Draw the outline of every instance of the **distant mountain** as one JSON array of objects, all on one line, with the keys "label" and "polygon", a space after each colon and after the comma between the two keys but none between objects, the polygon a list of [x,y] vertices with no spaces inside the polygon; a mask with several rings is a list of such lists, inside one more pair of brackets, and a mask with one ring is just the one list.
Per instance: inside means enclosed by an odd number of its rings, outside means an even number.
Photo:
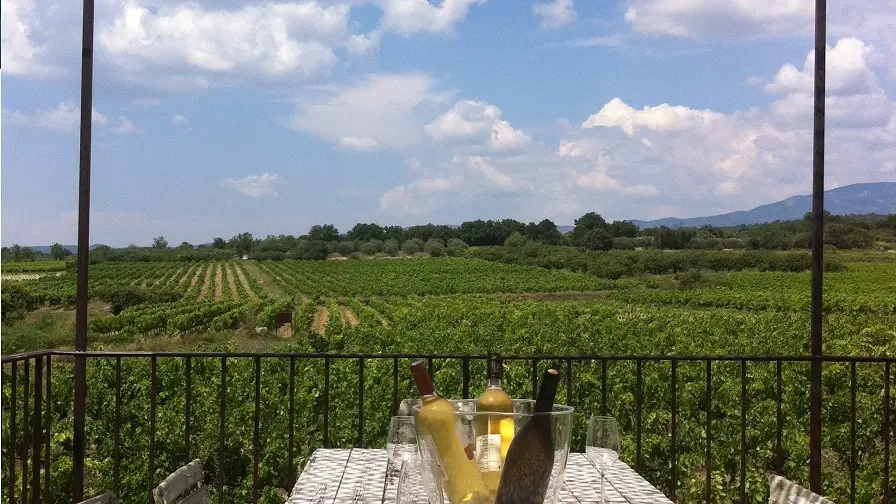
[{"label": "distant mountain", "polygon": [[[722,227],[800,219],[807,213],[811,211],[812,195],[800,195],[791,197],[779,202],[763,205],[747,211],[738,211],[714,216],[687,218],[667,218],[649,221],[631,220],[641,228],[666,226],[671,227],[697,227],[707,225]],[[879,182],[855,184],[825,191],[824,196],[824,205],[826,210],[836,215],[861,214],[896,214],[896,182]]]}]

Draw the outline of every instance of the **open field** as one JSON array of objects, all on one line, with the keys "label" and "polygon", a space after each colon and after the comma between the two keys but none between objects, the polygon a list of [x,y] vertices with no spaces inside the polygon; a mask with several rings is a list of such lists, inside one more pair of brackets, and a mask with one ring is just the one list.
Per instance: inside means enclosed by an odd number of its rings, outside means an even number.
[{"label": "open field", "polygon": [[[725,271],[696,270],[667,274],[637,274],[613,280],[592,275],[470,259],[432,259],[333,261],[221,261],[173,263],[103,263],[91,269],[91,287],[98,295],[122,284],[139,292],[166,293],[166,301],[142,301],[112,316],[109,302],[97,299],[91,303],[91,349],[212,350],[271,350],[295,352],[382,352],[645,355],[807,355],[809,340],[809,273],[759,270]],[[713,503],[737,500],[740,459],[741,372],[745,373],[749,502],[761,503],[766,473],[782,455],[786,474],[803,481],[807,479],[808,429],[808,364],[799,362],[782,364],[783,454],[775,452],[775,363],[735,363],[717,363],[712,368]],[[608,362],[605,375],[598,362],[578,362],[574,369],[578,429],[599,406],[602,380],[607,380],[609,413],[619,417],[624,435],[623,460],[634,460],[635,400],[641,390],[643,474],[660,489],[669,492],[670,363],[644,361],[639,381],[632,362]],[[825,354],[896,356],[896,257],[855,253],[841,256],[842,270],[825,273]],[[331,363],[329,427],[331,446],[352,446],[356,440],[358,389],[364,388],[364,440],[369,447],[383,444],[391,400],[392,362],[367,361],[361,384],[356,361]],[[896,440],[896,425],[883,425],[884,366],[879,364],[856,365],[857,502],[880,501],[885,431]],[[703,502],[705,431],[705,366],[698,362],[678,366],[678,502]],[[288,360],[262,360],[261,439],[263,502],[278,502],[274,490],[292,485],[286,463],[284,396],[289,389]],[[64,333],[71,323],[71,309],[51,308],[73,300],[73,278],[63,276],[20,282],[50,305],[4,325],[3,354],[48,346],[67,346]],[[825,364],[825,489],[834,502],[848,502],[850,371],[848,364]],[[216,415],[221,370],[218,360],[195,358],[192,369],[195,418],[209,417],[196,426],[192,451],[214,468],[218,449]],[[300,460],[321,444],[323,360],[297,362],[295,387],[297,452]],[[251,460],[253,406],[250,394],[253,370],[250,361],[228,363],[227,450],[235,461]],[[133,431],[123,437],[124,453],[146,451],[148,362],[125,359],[122,414]],[[182,359],[160,359],[159,439],[181,439],[185,371]],[[88,474],[93,489],[108,488],[113,422],[97,411],[89,434],[96,444]],[[88,369],[92,405],[108,404],[114,394],[113,361],[97,359]],[[145,496],[146,467],[137,461],[123,460],[125,502],[136,502]],[[54,373],[53,392],[59,436],[70,427],[71,387]],[[460,396],[460,362],[437,362],[434,379],[446,396]],[[509,362],[505,387],[515,396],[530,396],[529,370],[521,363]],[[231,502],[246,497],[253,477],[235,464],[224,488]],[[157,445],[157,479],[183,459],[179,443]],[[293,334],[257,333],[255,327],[271,327],[278,311],[293,311]],[[472,394],[484,385],[484,363],[471,363]],[[66,458],[60,446],[56,477],[63,487]],[[410,380],[401,373],[398,385],[402,395],[412,395]],[[896,394],[890,393],[890,410],[896,412]],[[896,490],[896,472],[891,470],[889,486]],[[896,387],[896,373],[890,371],[891,391]],[[52,331],[56,336],[41,340],[42,331]],[[64,323],[53,324],[54,317],[68,317]]]}]

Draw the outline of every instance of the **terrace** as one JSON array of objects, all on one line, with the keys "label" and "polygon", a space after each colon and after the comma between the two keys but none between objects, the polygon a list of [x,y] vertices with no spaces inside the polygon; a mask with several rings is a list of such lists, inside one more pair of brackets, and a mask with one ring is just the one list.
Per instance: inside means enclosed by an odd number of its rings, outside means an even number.
[{"label": "terrace", "polygon": [[[49,350],[3,357],[3,502],[76,502],[110,490],[127,502],[153,501],[152,489],[179,466],[200,457],[214,502],[281,502],[316,448],[383,447],[389,418],[401,400],[412,395],[406,369],[410,361],[425,358],[442,393],[450,397],[473,397],[484,388],[484,355],[462,354],[215,353],[209,352],[87,352],[87,306],[94,1],[85,0],[83,27],[78,281],[75,351]],[[893,357],[822,355],[823,211],[826,1],[816,0],[816,42],[810,355],[731,356],[627,355],[509,355],[507,390],[515,397],[534,396],[540,371],[550,365],[562,371],[561,398],[576,409],[573,451],[583,451],[586,416],[598,413],[616,415],[623,430],[623,460],[675,502],[765,501],[768,472],[783,474],[807,484],[813,491],[844,496],[843,502],[892,502],[896,481],[891,473]]]}]

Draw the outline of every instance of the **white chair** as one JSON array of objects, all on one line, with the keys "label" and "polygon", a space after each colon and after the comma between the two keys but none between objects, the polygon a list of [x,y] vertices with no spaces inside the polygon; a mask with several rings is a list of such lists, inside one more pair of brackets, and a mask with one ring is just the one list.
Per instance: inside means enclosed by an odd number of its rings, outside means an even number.
[{"label": "white chair", "polygon": [[155,504],[210,504],[211,500],[208,488],[203,483],[203,471],[200,459],[196,459],[176,471],[169,476],[152,491]]},{"label": "white chair", "polygon": [[769,479],[770,493],[769,504],[833,504],[831,501],[804,488],[799,485],[780,476],[772,474]]}]

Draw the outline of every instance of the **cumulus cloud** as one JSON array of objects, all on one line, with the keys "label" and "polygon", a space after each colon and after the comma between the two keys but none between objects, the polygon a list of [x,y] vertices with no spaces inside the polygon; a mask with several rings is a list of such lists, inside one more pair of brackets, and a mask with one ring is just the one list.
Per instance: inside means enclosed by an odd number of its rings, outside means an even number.
[{"label": "cumulus cloud", "polygon": [[512,127],[509,122],[501,119],[502,112],[498,107],[481,101],[462,100],[455,103],[451,110],[443,114],[423,128],[429,136],[439,141],[457,141],[478,142],[486,144],[492,151],[505,151],[517,149],[530,143],[531,139],[523,132]]},{"label": "cumulus cloud", "polygon": [[641,196],[653,196],[658,194],[658,191],[655,185],[649,184],[639,184],[624,189],[625,194]]},{"label": "cumulus cloud", "polygon": [[376,139],[369,137],[358,137],[348,136],[340,139],[338,143],[342,147],[353,150],[366,151],[375,149],[377,147],[378,143]]},{"label": "cumulus cloud", "polygon": [[383,74],[371,75],[358,82],[342,86],[328,86],[299,98],[296,112],[286,123],[290,127],[348,147],[362,143],[369,145],[374,141],[378,146],[403,147],[415,142],[419,137],[425,117],[433,106],[444,101],[445,95],[434,90],[432,80],[424,74],[412,73],[393,75]]},{"label": "cumulus cloud", "polygon": [[142,131],[134,125],[132,121],[123,116],[119,116],[120,123],[119,127],[116,129],[116,133],[120,135],[129,135],[136,134]]},{"label": "cumulus cloud", "polygon": [[235,189],[240,193],[249,197],[258,198],[277,194],[274,190],[274,185],[278,179],[278,175],[266,172],[260,175],[249,175],[240,179],[228,178],[222,182],[227,187]]},{"label": "cumulus cloud", "polygon": [[636,110],[617,97],[606,104],[596,113],[588,117],[582,124],[582,128],[611,127],[619,127],[629,135],[633,135],[637,127],[655,131],[673,131],[706,126],[723,119],[723,115],[709,110],[696,110],[681,106],[672,106],[665,104],[654,106],[646,106],[640,110]]},{"label": "cumulus cloud", "polygon": [[32,38],[33,27],[37,17],[35,0],[4,0],[0,5],[0,38],[2,38],[2,52],[0,58],[4,72],[13,75],[41,77],[58,73],[59,69],[45,60],[45,48]]},{"label": "cumulus cloud", "polygon": [[381,22],[381,29],[396,32],[405,36],[420,32],[430,32],[435,33],[446,32],[452,29],[455,23],[465,18],[470,7],[485,3],[485,0],[445,0],[435,6],[427,0],[377,0],[383,11],[383,16]]},{"label": "cumulus cloud", "polygon": [[544,3],[540,2],[533,5],[533,13],[540,19],[542,29],[551,29],[560,27],[570,23],[575,19],[576,13],[572,0],[553,0],[555,1]]},{"label": "cumulus cloud", "polygon": [[668,36],[680,38],[697,39],[707,36],[730,38],[749,38],[772,35],[790,35],[806,29],[814,18],[814,0],[755,0],[746,2],[738,0],[626,0],[625,19],[636,33],[653,36]]},{"label": "cumulus cloud", "polygon": [[98,44],[124,67],[144,66],[172,70],[207,72],[213,74],[259,74],[263,76],[308,78],[327,74],[337,61],[332,49],[346,34],[349,6],[344,4],[325,6],[313,1],[298,3],[275,3],[245,6],[239,9],[206,8],[198,4],[181,4],[151,9],[131,2],[125,3],[112,23],[101,28],[98,33]]},{"label": "cumulus cloud", "polygon": [[[30,115],[18,111],[14,111],[8,114],[8,119],[15,124],[20,124],[56,132],[71,133],[79,130],[80,124],[80,107],[70,102],[62,102],[54,109],[41,109]],[[94,108],[92,112],[92,124],[106,125],[109,119]]]},{"label": "cumulus cloud", "polygon": [[184,124],[188,122],[187,118],[184,116],[180,114],[174,114],[171,119],[171,122],[177,124]]}]

